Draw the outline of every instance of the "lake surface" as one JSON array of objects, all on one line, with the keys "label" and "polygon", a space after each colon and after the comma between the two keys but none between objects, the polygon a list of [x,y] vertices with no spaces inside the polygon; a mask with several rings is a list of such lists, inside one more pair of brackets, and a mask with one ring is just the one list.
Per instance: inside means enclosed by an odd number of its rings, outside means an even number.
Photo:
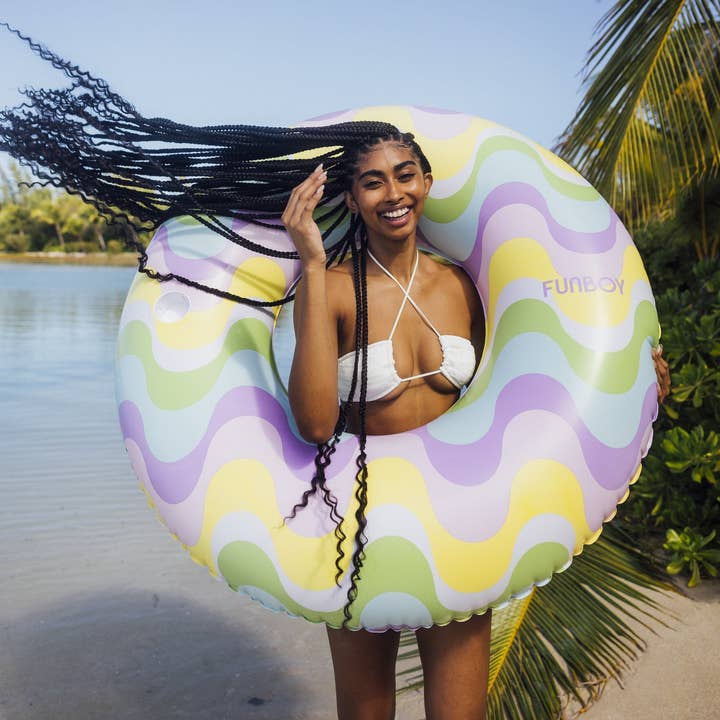
[{"label": "lake surface", "polygon": [[96,536],[108,527],[108,516],[118,518],[137,509],[137,487],[126,457],[116,417],[113,384],[114,348],[118,321],[134,269],[125,268],[0,264],[0,467],[0,489],[4,509],[0,527],[4,547],[10,547],[21,568],[47,536],[54,536],[53,546],[61,552],[64,544]]},{"label": "lake surface", "polygon": [[[134,270],[121,268],[0,264],[0,480],[4,507],[13,506],[12,515],[3,514],[3,536],[32,529],[34,538],[68,525],[89,528],[97,524],[82,511],[99,499],[116,513],[126,506],[132,479],[118,427],[113,396],[113,359],[117,323]],[[96,522],[101,516],[96,505],[94,511]]]}]

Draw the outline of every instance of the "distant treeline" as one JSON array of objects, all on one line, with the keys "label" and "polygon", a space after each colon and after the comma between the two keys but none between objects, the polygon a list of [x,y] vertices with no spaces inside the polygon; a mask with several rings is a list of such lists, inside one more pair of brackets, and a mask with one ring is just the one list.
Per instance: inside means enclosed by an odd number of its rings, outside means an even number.
[{"label": "distant treeline", "polygon": [[[32,180],[31,175],[13,163],[7,172],[0,168],[0,252],[20,253],[25,252],[102,252],[117,253],[128,249],[125,243],[133,237],[134,230],[127,225],[108,223],[95,208],[83,201],[79,197],[51,187],[27,187]],[[147,235],[140,234],[138,239],[146,244],[149,239]]]}]

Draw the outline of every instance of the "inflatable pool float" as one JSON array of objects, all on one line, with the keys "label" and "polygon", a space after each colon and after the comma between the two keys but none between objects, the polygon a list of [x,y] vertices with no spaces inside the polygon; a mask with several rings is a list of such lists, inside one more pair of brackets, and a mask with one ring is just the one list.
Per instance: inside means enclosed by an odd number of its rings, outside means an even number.
[{"label": "inflatable pool float", "polygon": [[[611,208],[585,180],[553,154],[514,132],[473,116],[414,108],[386,107],[344,112],[304,124],[326,124],[358,119],[380,119],[413,133],[433,165],[434,182],[421,225],[421,240],[428,249],[461,265],[475,282],[486,312],[487,342],[479,367],[466,392],[449,411],[424,427],[392,436],[368,436],[369,497],[366,557],[349,627],[375,630],[443,624],[497,607],[547,581],[593,541],[626,495],[650,443],[658,404],[651,348],[658,340],[658,324],[650,286],[635,246]],[[350,572],[334,583],[336,540],[327,507],[317,497],[292,520],[284,520],[313,477],[316,448],[299,437],[284,388],[293,347],[291,310],[260,309],[237,304],[174,282],[159,283],[139,274],[132,284],[121,319],[117,353],[117,396],[121,426],[130,459],[150,503],[191,556],[234,589],[243,591],[270,608],[336,627],[342,625]],[[257,256],[229,242],[191,218],[176,218],[160,226],[148,249],[148,266],[243,296],[272,300],[284,297],[298,275],[297,261]],[[357,437],[344,434],[327,470],[328,484],[338,499],[348,537],[354,537],[354,484]],[[229,219],[222,221],[248,239],[282,250],[293,247],[280,225],[274,230]]]}]

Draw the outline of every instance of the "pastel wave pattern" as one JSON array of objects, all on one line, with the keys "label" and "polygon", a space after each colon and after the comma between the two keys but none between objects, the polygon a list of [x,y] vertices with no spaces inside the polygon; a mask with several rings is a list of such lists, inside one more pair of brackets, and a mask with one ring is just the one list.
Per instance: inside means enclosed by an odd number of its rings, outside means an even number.
[{"label": "pastel wave pattern", "polygon": [[[560,159],[516,133],[477,117],[424,108],[383,107],[344,111],[302,123],[311,126],[357,119],[382,119],[414,133],[433,165],[435,182],[420,229],[428,248],[461,264],[475,282],[486,313],[487,342],[474,378],[454,408],[422,428],[395,435],[368,438],[369,495],[366,558],[349,627],[377,631],[445,624],[505,604],[562,571],[595,538],[627,494],[651,441],[657,403],[651,350],[660,332],[649,282],[633,242],[612,210],[591,186]],[[157,283],[139,274],[130,290],[121,319],[116,366],[118,411],[129,457],[150,504],[196,562],[271,609],[340,627],[349,583],[351,550],[347,540],[340,584],[335,583],[336,537],[325,505],[316,498],[292,520],[285,519],[313,478],[315,447],[300,439],[285,391],[293,346],[291,307],[271,311],[232,303],[175,282]],[[162,225],[148,249],[148,265],[242,295],[265,299],[283,298],[297,277],[297,262],[256,256],[212,232],[192,218],[176,218]],[[337,498],[348,539],[354,535],[356,436],[344,435],[327,470],[328,483]],[[262,228],[229,219],[222,221],[252,241],[282,249],[292,249],[282,228]]]}]

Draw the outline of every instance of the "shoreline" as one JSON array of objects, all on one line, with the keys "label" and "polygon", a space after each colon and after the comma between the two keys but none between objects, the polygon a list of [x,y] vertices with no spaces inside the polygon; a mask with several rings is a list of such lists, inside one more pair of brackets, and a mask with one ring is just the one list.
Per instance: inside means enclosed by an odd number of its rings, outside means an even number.
[{"label": "shoreline", "polygon": [[26,263],[63,265],[106,266],[133,267],[137,265],[137,257],[135,253],[126,252],[118,253],[90,253],[36,252],[12,253],[0,252],[0,263]]}]

